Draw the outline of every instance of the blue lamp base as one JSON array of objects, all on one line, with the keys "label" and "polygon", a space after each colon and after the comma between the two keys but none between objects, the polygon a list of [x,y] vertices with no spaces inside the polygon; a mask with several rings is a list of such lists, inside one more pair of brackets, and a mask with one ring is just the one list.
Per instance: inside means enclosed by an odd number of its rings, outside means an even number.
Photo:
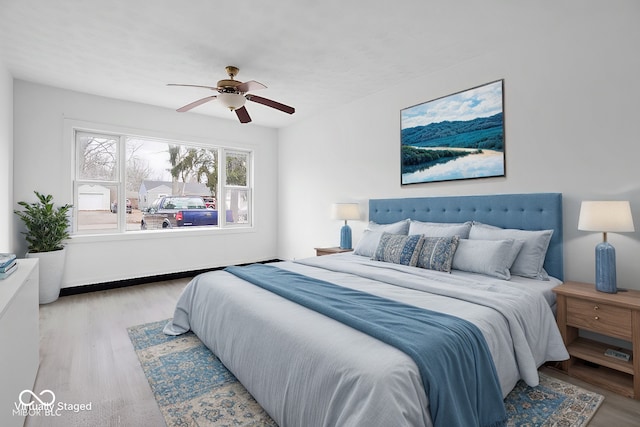
[{"label": "blue lamp base", "polygon": [[616,269],[615,250],[612,245],[605,241],[600,243],[596,247],[596,290],[601,292],[610,293],[617,293],[616,276]]},{"label": "blue lamp base", "polygon": [[351,228],[346,224],[341,228],[340,247],[340,248],[345,249],[351,249],[352,247],[352,237]]}]

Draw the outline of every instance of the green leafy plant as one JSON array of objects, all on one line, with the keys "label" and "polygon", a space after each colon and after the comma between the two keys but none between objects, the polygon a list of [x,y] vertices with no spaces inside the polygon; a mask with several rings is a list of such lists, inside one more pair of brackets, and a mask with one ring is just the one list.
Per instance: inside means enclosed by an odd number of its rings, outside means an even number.
[{"label": "green leafy plant", "polygon": [[27,231],[21,234],[25,234],[29,252],[33,253],[54,251],[63,249],[63,241],[69,237],[68,229],[69,225],[68,211],[72,208],[72,205],[66,204],[55,209],[52,200],[52,195],[43,195],[34,190],[34,192],[40,201],[36,203],[18,202],[18,204],[24,208],[24,211],[14,211],[23,221],[26,227]]}]

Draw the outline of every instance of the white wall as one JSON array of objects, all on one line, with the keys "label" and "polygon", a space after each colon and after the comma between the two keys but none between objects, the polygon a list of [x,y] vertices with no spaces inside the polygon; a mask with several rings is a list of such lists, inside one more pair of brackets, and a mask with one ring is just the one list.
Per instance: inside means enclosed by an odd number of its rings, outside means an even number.
[{"label": "white wall", "polygon": [[[242,125],[232,120],[223,120],[196,114],[179,114],[173,110],[94,96],[16,80],[14,87],[14,159],[14,201],[34,201],[33,190],[52,195],[57,203],[72,203],[71,160],[71,139],[64,131],[65,118],[134,129],[183,140],[208,141],[237,147],[254,149],[255,179],[255,227],[252,231],[198,230],[184,233],[176,232],[154,232],[111,237],[74,237],[67,246],[67,260],[63,280],[63,287],[75,286],[270,259],[276,256],[277,225],[276,212],[277,161],[277,130],[253,125]],[[16,216],[12,226],[20,255],[26,251],[26,244],[19,232],[24,228]]]},{"label": "white wall", "polygon": [[14,252],[14,248],[12,228],[13,204],[13,78],[0,58],[0,252]]},{"label": "white wall", "polygon": [[[611,4],[592,2],[571,10],[564,20],[550,10],[547,16],[532,17],[532,28],[509,30],[500,46],[488,47],[488,52],[465,63],[379,92],[282,130],[279,137],[279,257],[287,259],[312,256],[314,246],[338,246],[341,222],[329,219],[330,204],[339,201],[359,201],[365,209],[369,198],[533,192],[562,192],[564,199],[565,279],[593,282],[594,278],[594,249],[602,235],[577,231],[580,200],[630,200],[636,225],[636,233],[609,234],[609,241],[617,248],[618,286],[640,289],[640,176],[637,165],[640,152],[640,134],[638,128],[640,89],[640,56],[635,53],[640,40],[639,3],[622,1]],[[400,109],[502,78],[505,82],[506,177],[400,186]],[[362,221],[350,221],[356,244],[368,217],[364,213]]]}]

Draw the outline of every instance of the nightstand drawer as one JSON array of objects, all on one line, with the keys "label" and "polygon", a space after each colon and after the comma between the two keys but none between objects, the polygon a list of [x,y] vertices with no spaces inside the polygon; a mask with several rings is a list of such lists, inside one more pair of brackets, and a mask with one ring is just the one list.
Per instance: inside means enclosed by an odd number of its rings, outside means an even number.
[{"label": "nightstand drawer", "polygon": [[610,305],[584,300],[572,298],[567,298],[567,324],[576,327],[581,328],[626,340],[632,340],[632,320],[631,310]]}]

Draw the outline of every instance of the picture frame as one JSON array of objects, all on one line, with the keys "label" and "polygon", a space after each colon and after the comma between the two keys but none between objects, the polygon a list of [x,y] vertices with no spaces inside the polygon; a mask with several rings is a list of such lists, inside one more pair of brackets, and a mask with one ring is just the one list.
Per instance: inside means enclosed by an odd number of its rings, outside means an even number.
[{"label": "picture frame", "polygon": [[504,120],[504,80],[501,79],[472,88],[409,107],[401,110],[401,185],[448,181],[506,176]]}]

